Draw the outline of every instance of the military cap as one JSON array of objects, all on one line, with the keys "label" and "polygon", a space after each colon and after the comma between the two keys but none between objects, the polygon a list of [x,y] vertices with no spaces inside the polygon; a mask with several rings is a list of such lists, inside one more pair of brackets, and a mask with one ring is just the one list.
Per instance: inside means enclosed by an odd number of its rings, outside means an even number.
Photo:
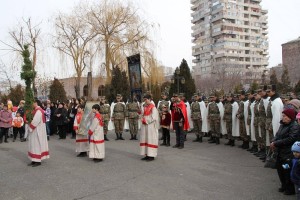
[{"label": "military cap", "polygon": [[262,92],[262,89],[258,88],[260,89],[255,90],[255,93],[259,93]]},{"label": "military cap", "polygon": [[184,97],[186,95],[183,93],[179,93],[179,97]]},{"label": "military cap", "polygon": [[177,93],[173,93],[173,97],[178,97],[178,94]]},{"label": "military cap", "polygon": [[197,93],[194,93],[193,96],[201,96]]},{"label": "military cap", "polygon": [[226,93],[226,97],[233,97],[233,94],[232,93],[228,93],[227,95]]},{"label": "military cap", "polygon": [[210,93],[209,97],[211,98],[212,97],[216,97],[216,94],[214,93]]},{"label": "military cap", "polygon": [[117,94],[116,97],[122,97],[122,95],[121,94]]},{"label": "military cap", "polygon": [[167,96],[169,95],[165,92],[163,92],[162,91],[161,96]]},{"label": "military cap", "polygon": [[267,88],[266,92],[267,91],[272,91],[270,90],[275,91],[276,91],[276,85],[268,85]]},{"label": "military cap", "polygon": [[240,95],[246,95],[246,92],[244,90],[240,90]]},{"label": "military cap", "polygon": [[267,89],[267,85],[260,85],[260,89],[263,91],[266,91]]}]

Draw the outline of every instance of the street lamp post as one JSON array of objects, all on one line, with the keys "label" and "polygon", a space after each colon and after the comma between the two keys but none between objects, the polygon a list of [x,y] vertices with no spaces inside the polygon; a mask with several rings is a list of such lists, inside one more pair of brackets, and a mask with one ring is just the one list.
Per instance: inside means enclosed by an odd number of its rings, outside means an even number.
[{"label": "street lamp post", "polygon": [[175,74],[171,79],[172,84],[174,84],[176,79],[177,83],[177,93],[181,92],[179,90],[179,82],[182,82],[180,83],[185,84],[185,80],[183,76],[180,76],[180,69],[177,67],[175,71]]}]

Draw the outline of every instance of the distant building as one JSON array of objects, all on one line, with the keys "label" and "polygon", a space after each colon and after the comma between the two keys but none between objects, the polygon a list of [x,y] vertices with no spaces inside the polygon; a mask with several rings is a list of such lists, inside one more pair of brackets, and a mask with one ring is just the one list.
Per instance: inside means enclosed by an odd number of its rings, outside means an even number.
[{"label": "distant building", "polygon": [[194,64],[193,68],[195,80],[205,78],[208,80],[217,80],[217,77],[225,76],[232,77],[238,75],[244,84],[259,80],[260,81],[263,74],[267,72],[268,60],[268,33],[267,10],[263,10],[260,4],[262,0],[191,0],[192,20],[192,43],[193,41],[192,54],[194,58],[193,62]]},{"label": "distant building", "polygon": [[[105,78],[99,77],[94,77],[92,81],[92,96],[91,94],[92,99],[97,100],[100,96],[104,96],[105,94]],[[59,79],[60,82],[63,83],[66,94],[68,98],[74,98],[76,97],[75,88],[75,77],[71,77],[69,78]],[[80,82],[80,95],[82,96],[87,97],[87,77],[81,77]]]},{"label": "distant building", "polygon": [[291,83],[293,85],[297,84],[297,83],[300,79],[300,37],[297,39],[293,40],[286,43],[282,44],[282,62],[283,66],[287,66]]},{"label": "distant building", "polygon": [[278,65],[271,68],[270,69],[270,76],[273,72],[274,71],[279,82],[280,80],[281,82],[281,77],[283,72],[283,68],[282,64],[278,64]]}]

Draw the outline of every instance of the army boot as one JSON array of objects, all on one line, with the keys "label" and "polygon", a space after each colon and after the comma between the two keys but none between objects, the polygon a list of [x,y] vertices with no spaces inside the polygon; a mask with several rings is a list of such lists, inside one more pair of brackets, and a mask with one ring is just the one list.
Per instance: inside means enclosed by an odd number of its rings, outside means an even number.
[{"label": "army boot", "polygon": [[199,135],[197,135],[195,140],[192,141],[194,142],[199,142],[200,138]]},{"label": "army boot", "polygon": [[122,140],[126,140],[122,137],[122,133],[120,133],[120,135],[119,139]]},{"label": "army boot", "polygon": [[244,145],[243,149],[249,149],[249,142],[247,141],[245,141],[245,145]]},{"label": "army boot", "polygon": [[215,137],[211,137],[213,138],[207,143],[216,143],[216,138]]},{"label": "army boot", "polygon": [[132,133],[131,136],[130,140],[134,140],[134,137]]},{"label": "army boot", "polygon": [[208,138],[208,142],[212,141],[213,139],[213,137],[211,135],[209,140]]},{"label": "army boot", "polygon": [[235,146],[235,140],[232,140],[231,145],[232,147]]},{"label": "army boot", "polygon": [[230,138],[227,143],[224,144],[228,146],[232,144],[232,140]]},{"label": "army boot", "polygon": [[254,153],[258,152],[258,146],[257,145],[253,145],[253,147],[251,151],[250,152],[250,153]]},{"label": "army boot", "polygon": [[202,137],[199,137],[199,141],[198,142],[202,143],[203,142]]},{"label": "army boot", "polygon": [[137,137],[137,135],[134,135],[134,140],[138,140]]},{"label": "army boot", "polygon": [[216,137],[218,138],[215,138],[215,141],[216,145],[220,144],[220,138]]},{"label": "army boot", "polygon": [[108,139],[106,134],[104,134],[104,139],[105,141],[109,141],[109,139]]},{"label": "army boot", "polygon": [[116,133],[116,139],[114,140],[119,140],[120,138],[119,133]]}]

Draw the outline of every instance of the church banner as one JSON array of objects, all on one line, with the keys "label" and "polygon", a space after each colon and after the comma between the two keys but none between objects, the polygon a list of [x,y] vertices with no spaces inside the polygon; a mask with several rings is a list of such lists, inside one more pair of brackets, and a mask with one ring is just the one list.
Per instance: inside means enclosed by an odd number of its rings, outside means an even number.
[{"label": "church banner", "polygon": [[141,101],[142,95],[142,82],[141,69],[140,54],[138,54],[128,57],[127,58],[128,65],[129,79],[130,83],[131,97],[134,98],[134,97],[138,99],[138,101]]}]

